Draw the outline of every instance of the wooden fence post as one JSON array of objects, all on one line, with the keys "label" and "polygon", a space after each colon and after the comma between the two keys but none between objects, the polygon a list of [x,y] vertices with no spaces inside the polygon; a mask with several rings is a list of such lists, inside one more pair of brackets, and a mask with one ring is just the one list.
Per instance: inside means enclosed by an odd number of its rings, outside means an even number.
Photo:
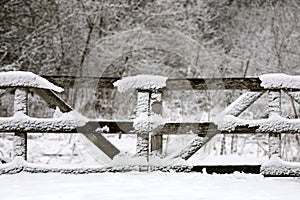
[{"label": "wooden fence post", "polygon": [[[269,93],[269,101],[268,108],[269,118],[275,115],[281,115],[281,91],[279,90],[270,90]],[[268,141],[269,145],[269,155],[268,153],[269,158],[274,155],[278,156],[279,158],[281,155],[281,134],[279,133],[269,133]]]},{"label": "wooden fence post", "polygon": [[137,141],[136,154],[139,156],[143,156],[148,158],[149,154],[149,133],[148,128],[149,130],[148,119],[144,117],[149,117],[150,113],[150,106],[149,108],[150,102],[150,91],[140,90],[138,90],[137,101],[137,119],[140,118],[139,121],[140,124],[138,129],[137,130]]},{"label": "wooden fence post", "polygon": [[[162,115],[162,92],[153,92],[151,93],[150,104],[150,113],[161,115]],[[155,152],[159,154],[163,153],[162,152],[163,136],[161,135],[155,135],[155,132],[154,135],[151,136],[151,148],[150,146],[151,152]]]},{"label": "wooden fence post", "polygon": [[[14,157],[21,157],[25,160],[27,160],[27,133],[25,132],[19,131],[14,133]],[[15,91],[14,104],[14,113],[17,114],[15,113],[27,114],[27,110],[28,106],[27,104],[28,102],[28,90],[26,89],[21,89],[17,88]]]}]

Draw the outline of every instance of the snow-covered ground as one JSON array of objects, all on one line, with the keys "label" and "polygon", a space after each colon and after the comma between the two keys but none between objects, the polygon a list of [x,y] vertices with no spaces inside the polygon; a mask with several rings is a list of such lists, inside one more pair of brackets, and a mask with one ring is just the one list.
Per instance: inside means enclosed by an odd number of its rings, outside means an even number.
[{"label": "snow-covered ground", "polygon": [[244,200],[280,200],[284,199],[289,200],[294,200],[299,199],[300,193],[300,178],[265,178],[260,175],[253,175],[238,173],[227,175],[210,175],[198,173],[164,173],[160,172],[144,173],[135,173],[110,173],[98,174],[76,175],[50,174],[34,174],[24,173],[0,176],[0,194],[1,200],[61,200],[80,200],[107,199],[111,200],[118,199],[180,199],[198,199],[213,200],[217,199]]}]

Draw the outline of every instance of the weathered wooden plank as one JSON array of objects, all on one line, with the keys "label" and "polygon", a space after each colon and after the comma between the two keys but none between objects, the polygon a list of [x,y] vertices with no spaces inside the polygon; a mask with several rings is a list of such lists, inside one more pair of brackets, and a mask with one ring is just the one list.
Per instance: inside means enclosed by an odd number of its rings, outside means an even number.
[{"label": "weathered wooden plank", "polygon": [[182,123],[173,122],[171,123],[166,123],[162,129],[158,130],[157,134],[167,135],[172,134],[172,135],[181,134],[198,134],[196,135],[203,134],[212,134],[217,132],[218,133],[217,125],[216,125],[213,123],[208,122],[196,123],[190,122],[189,124],[188,122]]},{"label": "weathered wooden plank", "polygon": [[117,77],[86,77],[66,76],[49,76],[45,75],[41,77],[43,77],[57,85],[61,87],[68,88],[89,88],[91,84],[92,85],[97,85],[98,88],[108,88],[112,89],[115,88],[113,84],[113,83],[121,78]]},{"label": "weathered wooden plank", "polygon": [[[151,93],[150,102],[150,110],[151,114],[155,114],[162,115],[162,93],[160,92],[153,92]],[[163,153],[162,152],[163,146],[163,136],[154,134],[155,135],[151,135],[150,144],[150,148],[151,152],[155,152],[159,154]]]},{"label": "weathered wooden plank", "polygon": [[[167,88],[171,90],[213,90],[236,89],[240,89],[261,90],[267,90],[260,86],[261,82],[259,78],[169,78],[167,81]],[[91,83],[97,83],[99,88],[114,88],[113,83],[114,82],[120,79],[120,77],[86,77],[64,76],[48,76],[46,75],[41,77],[43,77],[56,84],[62,87],[67,88],[81,87],[82,88],[89,87]]]},{"label": "weathered wooden plank", "polygon": [[117,148],[110,142],[100,133],[95,132],[95,127],[92,125],[94,124],[88,124],[83,127],[79,127],[77,128],[77,132],[81,133],[94,144],[110,158],[113,159],[116,155],[120,153],[120,150]]},{"label": "weathered wooden plank", "polygon": [[69,112],[73,110],[73,108],[69,105],[55,93],[53,91],[45,89],[33,88],[34,92],[36,93],[45,100],[49,107],[55,109],[57,105],[58,106],[62,112]]},{"label": "weathered wooden plank", "polygon": [[258,78],[188,78],[184,79],[168,79],[167,82],[167,88],[171,90],[216,90],[235,89],[242,89],[259,90],[263,90],[265,89],[260,86],[261,82]]}]

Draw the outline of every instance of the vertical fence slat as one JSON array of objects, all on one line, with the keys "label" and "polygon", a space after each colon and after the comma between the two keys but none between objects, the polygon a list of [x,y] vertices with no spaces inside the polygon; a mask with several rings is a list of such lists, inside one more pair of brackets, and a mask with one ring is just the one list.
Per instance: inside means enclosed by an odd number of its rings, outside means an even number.
[{"label": "vertical fence slat", "polygon": [[[281,115],[281,91],[279,90],[270,90],[268,94],[269,96],[268,110],[269,118],[277,115]],[[275,155],[279,157],[280,157],[281,147],[281,134],[279,133],[269,133],[268,137],[269,149],[269,158]]]},{"label": "vertical fence slat", "polygon": [[[162,115],[162,93],[160,92],[153,92],[151,93],[150,104],[150,112],[151,114],[155,114]],[[155,135],[155,132],[151,137],[151,148],[150,146],[151,152],[155,152],[159,154],[163,153],[162,152],[163,144],[163,136],[161,135]]]},{"label": "vertical fence slat", "polygon": [[148,157],[149,153],[149,132],[147,131],[149,127],[147,125],[147,120],[149,120],[145,118],[146,116],[148,117],[150,113],[150,106],[149,108],[150,100],[150,91],[138,91],[137,99],[137,118],[141,117],[143,121],[142,123],[146,126],[140,127],[137,131],[137,139],[136,154],[139,156]]},{"label": "vertical fence slat", "polygon": [[[23,157],[25,161],[26,159],[27,161],[27,133],[25,132],[15,132],[14,137],[14,157]],[[27,114],[28,102],[28,90],[26,89],[21,89],[17,88],[15,91],[14,104],[14,111],[15,115],[17,113]]]}]

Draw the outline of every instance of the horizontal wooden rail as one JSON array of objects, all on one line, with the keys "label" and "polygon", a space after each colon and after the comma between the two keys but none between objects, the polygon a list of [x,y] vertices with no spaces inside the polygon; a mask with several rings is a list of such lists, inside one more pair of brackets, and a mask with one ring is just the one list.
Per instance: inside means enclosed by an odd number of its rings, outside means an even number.
[{"label": "horizontal wooden rail", "polygon": [[[260,90],[265,90],[267,89],[261,86],[261,81],[258,77],[244,78],[239,78],[233,77],[231,78],[169,78],[166,84],[166,88],[172,90],[219,90],[242,89],[246,89],[255,91]],[[43,77],[57,85],[66,88],[87,88],[93,85],[97,85],[98,88],[108,88],[112,89],[115,88],[113,83],[118,80],[122,77],[87,77],[65,76],[49,76],[45,75],[41,77]],[[280,88],[282,89],[286,89],[289,91],[300,91],[300,88]]]},{"label": "horizontal wooden rail", "polygon": [[[0,132],[6,132],[25,131],[29,133],[81,133],[85,134],[89,133],[98,134],[96,133],[107,134],[121,133],[124,134],[136,134],[136,130],[135,132],[132,121],[89,121],[83,126],[66,125],[66,123],[61,122],[54,126],[50,125],[54,122],[51,118],[50,120],[45,119],[34,126],[29,126],[31,120],[26,120],[17,124],[13,124],[14,120],[10,123],[7,119],[2,118],[0,122],[2,125],[5,119],[6,126],[0,125]],[[207,135],[224,134],[242,134],[269,133],[266,131],[259,131],[259,125],[255,126],[244,125],[236,126],[235,130],[228,131],[224,131],[218,130],[217,125],[212,122],[206,122],[200,123],[194,122],[186,123],[188,122],[180,123],[174,122],[170,122],[156,129],[155,132],[156,135],[168,135],[193,134],[203,136]],[[285,131],[278,130],[278,133],[299,133],[298,129],[292,130]],[[109,130],[107,132],[105,127],[102,132],[101,129],[106,126]]]},{"label": "horizontal wooden rail", "polygon": [[[258,77],[248,78],[237,78],[233,77],[231,78],[169,78],[166,84],[166,88],[172,90],[219,90],[242,89],[246,89],[255,91],[260,90],[265,90],[267,89],[261,86],[261,81]],[[118,80],[122,78],[118,77],[86,77],[64,76],[49,76],[45,75],[41,77],[43,77],[59,86],[66,88],[87,88],[93,85],[97,85],[98,88],[108,88],[112,89],[115,88],[113,83]],[[300,91],[300,88],[281,88],[290,91]]]},{"label": "horizontal wooden rail", "polygon": [[[260,86],[261,82],[260,78],[169,78],[167,81],[167,88],[171,90],[208,90],[206,89],[214,90],[237,89],[262,90],[266,89]],[[81,88],[90,87],[91,83],[96,84],[98,88],[114,88],[113,83],[121,78],[119,77],[86,77],[64,76],[43,76],[43,77],[59,86],[66,88]]]}]

